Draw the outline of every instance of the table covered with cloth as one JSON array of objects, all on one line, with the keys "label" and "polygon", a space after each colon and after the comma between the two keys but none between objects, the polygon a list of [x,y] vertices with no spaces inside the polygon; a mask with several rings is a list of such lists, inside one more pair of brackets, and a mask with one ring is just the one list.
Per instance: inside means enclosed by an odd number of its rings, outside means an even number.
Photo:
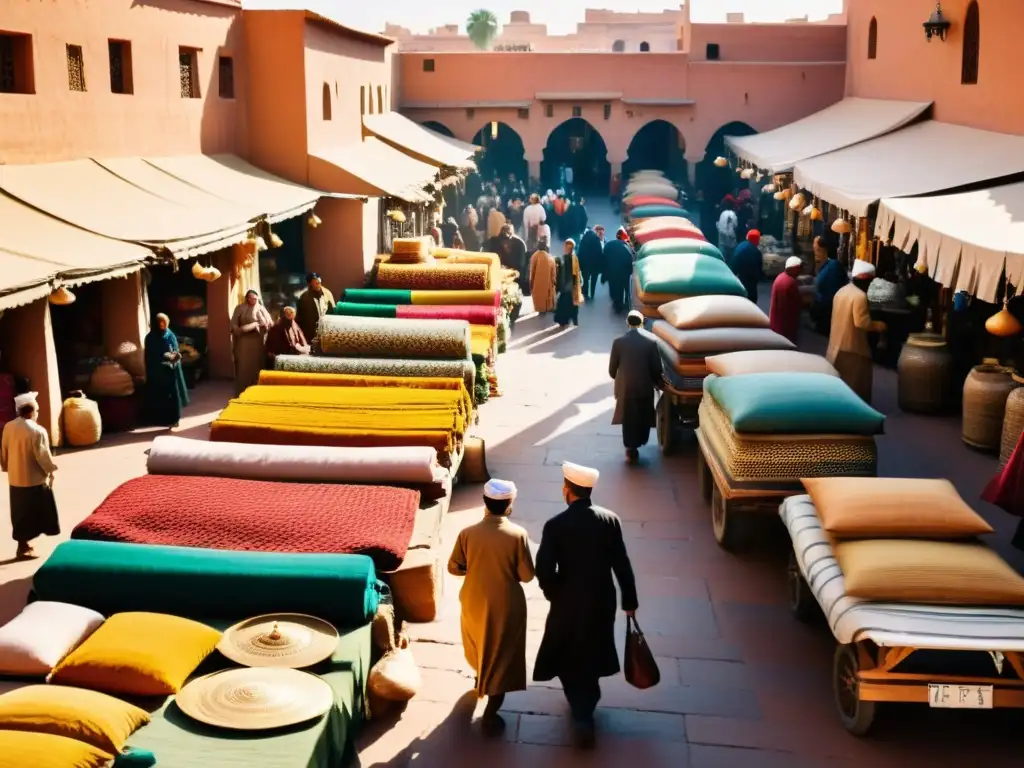
[{"label": "table covered with cloth", "polygon": [[492,289],[490,268],[485,264],[450,264],[443,262],[412,264],[397,264],[385,262],[378,265],[375,280],[375,287],[387,289],[428,290],[487,290]]},{"label": "table covered with cloth", "polygon": [[379,486],[273,482],[233,478],[148,475],[127,481],[112,492],[95,510],[71,531],[74,539],[240,551],[346,554],[369,555],[378,571],[392,570],[401,565],[410,542],[420,501],[418,492],[407,489]]},{"label": "table covered with cloth", "polygon": [[472,400],[462,377],[414,377],[357,375],[353,374],[311,373],[290,371],[265,370],[260,373],[258,384],[266,386],[305,386],[415,389],[458,391],[462,396],[467,412],[472,408]]},{"label": "table covered with cloth", "polygon": [[472,359],[431,359],[415,360],[388,358],[341,358],[316,356],[280,355],[275,359],[275,371],[390,377],[410,377],[461,378],[469,391],[473,391],[476,367]]},{"label": "table covered with cloth", "polygon": [[471,344],[470,328],[468,322],[457,320],[439,320],[425,321],[327,315],[321,319],[318,333],[323,355],[335,357],[370,357],[391,356],[402,359],[469,359]]},{"label": "table covered with cloth", "polygon": [[412,290],[369,288],[347,289],[343,292],[342,301],[352,303],[363,303],[387,305],[465,305],[500,306],[501,294],[499,289],[489,290]]}]

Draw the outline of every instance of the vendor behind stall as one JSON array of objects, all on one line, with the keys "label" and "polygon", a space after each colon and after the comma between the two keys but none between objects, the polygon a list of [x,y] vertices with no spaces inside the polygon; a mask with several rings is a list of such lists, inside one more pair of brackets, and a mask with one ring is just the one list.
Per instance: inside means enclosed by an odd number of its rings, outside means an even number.
[{"label": "vendor behind stall", "polygon": [[299,298],[297,306],[297,321],[306,339],[311,341],[316,335],[317,329],[321,318],[335,307],[335,299],[333,295],[322,283],[321,276],[314,271],[306,275],[307,290],[303,292]]}]

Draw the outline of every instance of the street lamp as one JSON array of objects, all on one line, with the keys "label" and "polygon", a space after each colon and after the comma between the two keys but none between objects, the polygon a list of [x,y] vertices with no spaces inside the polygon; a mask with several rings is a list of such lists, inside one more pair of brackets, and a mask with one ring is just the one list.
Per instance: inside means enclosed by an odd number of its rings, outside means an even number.
[{"label": "street lamp", "polygon": [[944,41],[951,24],[944,16],[941,7],[941,3],[936,3],[935,9],[930,16],[928,20],[923,25],[925,32],[927,41],[930,43],[933,37],[938,37],[940,41]]}]

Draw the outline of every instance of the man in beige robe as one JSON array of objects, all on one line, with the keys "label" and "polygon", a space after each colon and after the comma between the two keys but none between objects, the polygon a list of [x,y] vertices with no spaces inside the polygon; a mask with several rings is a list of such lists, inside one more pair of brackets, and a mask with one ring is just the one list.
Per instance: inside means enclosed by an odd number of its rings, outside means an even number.
[{"label": "man in beige robe", "polygon": [[827,360],[834,365],[844,382],[867,403],[871,404],[873,381],[873,362],[867,336],[868,332],[883,332],[886,328],[885,323],[871,319],[866,291],[875,275],[875,267],[868,262],[856,259],[852,272],[852,281],[834,295]]},{"label": "man in beige robe", "polygon": [[484,488],[485,517],[482,521],[461,530],[447,566],[451,574],[465,577],[460,593],[461,613],[461,629],[465,658],[476,674],[476,692],[479,697],[489,697],[482,719],[485,734],[496,735],[502,731],[505,723],[498,713],[507,692],[526,689],[526,646],[527,612],[526,599],[521,585],[534,579],[534,566],[526,530],[508,520],[516,493],[515,484],[493,478]]},{"label": "man in beige robe", "polygon": [[537,313],[544,314],[554,310],[556,299],[557,264],[549,249],[550,229],[545,225],[541,225],[540,229],[542,233],[539,237],[538,250],[532,255],[529,267],[529,281],[534,309]]}]

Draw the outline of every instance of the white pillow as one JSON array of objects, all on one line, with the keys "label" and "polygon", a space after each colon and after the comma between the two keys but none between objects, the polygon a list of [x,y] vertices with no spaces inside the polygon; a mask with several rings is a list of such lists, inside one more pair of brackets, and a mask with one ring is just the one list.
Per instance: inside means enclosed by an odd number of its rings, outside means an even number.
[{"label": "white pillow", "polygon": [[0,675],[23,677],[46,677],[58,663],[96,630],[105,620],[102,615],[89,609],[61,602],[37,601],[26,606],[19,615],[0,628]]}]

